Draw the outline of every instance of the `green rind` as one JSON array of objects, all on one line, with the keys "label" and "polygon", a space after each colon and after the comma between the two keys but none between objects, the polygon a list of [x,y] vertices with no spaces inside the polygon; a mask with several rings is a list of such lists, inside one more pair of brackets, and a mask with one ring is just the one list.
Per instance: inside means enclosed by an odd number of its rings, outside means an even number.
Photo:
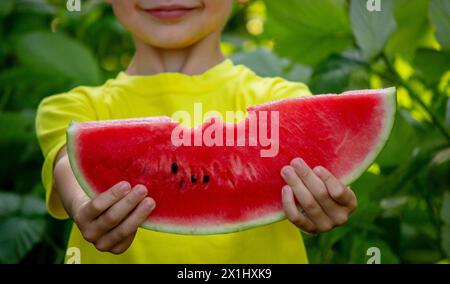
[{"label": "green rind", "polygon": [[271,224],[285,219],[285,215],[284,212],[280,211],[265,216],[259,219],[252,220],[247,222],[229,225],[223,225],[212,227],[197,228],[193,228],[178,226],[162,225],[154,224],[150,222],[145,222],[142,226],[143,228],[160,232],[166,233],[170,233],[184,235],[200,235],[223,234],[234,233],[239,231],[243,231],[257,226],[262,226]]},{"label": "green rind", "polygon": [[78,182],[80,186],[83,190],[92,200],[97,194],[93,191],[91,189],[80,170],[77,163],[76,154],[75,139],[77,122],[72,121],[68,127],[66,132],[67,136],[67,151],[72,171]]},{"label": "green rind", "polygon": [[[141,225],[143,228],[164,233],[170,233],[184,235],[200,235],[223,234],[231,233],[245,230],[253,227],[266,225],[280,221],[286,218],[284,212],[276,212],[272,214],[267,215],[262,218],[242,223],[230,225],[222,225],[214,227],[197,228],[193,228],[177,226],[169,226],[154,224],[150,222],[146,222]],[[71,167],[74,175],[83,191],[92,199],[97,195],[91,188],[81,172],[77,163],[75,141],[77,122],[72,121],[67,129],[67,150]]]},{"label": "green rind", "polygon": [[382,133],[376,147],[373,150],[360,165],[347,175],[341,178],[341,181],[345,184],[350,184],[362,175],[369,167],[373,163],[375,159],[384,147],[389,137],[394,125],[395,118],[397,106],[396,89],[395,87],[391,87],[383,90],[386,98],[385,101],[386,106],[385,108],[386,112],[384,125]]},{"label": "green rind", "polygon": [[[244,230],[258,226],[268,225],[285,219],[285,215],[283,211],[279,211],[270,214],[258,219],[236,224],[199,228],[192,228],[180,226],[162,225],[155,224],[151,222],[146,222],[140,226],[150,230],[166,233],[170,233],[184,235],[200,235],[223,234],[232,233]],[[396,89],[393,87],[384,90],[386,107],[386,113],[383,132],[380,136],[380,139],[373,151],[368,155],[363,163],[346,176],[342,178],[342,182],[349,185],[364,173],[384,147],[392,130],[394,123],[396,111]],[[76,162],[76,148],[74,144],[76,132],[76,122],[72,122],[67,129],[67,146],[70,163],[73,172],[82,188],[91,199],[97,195],[91,189],[87,182],[84,178]]]}]

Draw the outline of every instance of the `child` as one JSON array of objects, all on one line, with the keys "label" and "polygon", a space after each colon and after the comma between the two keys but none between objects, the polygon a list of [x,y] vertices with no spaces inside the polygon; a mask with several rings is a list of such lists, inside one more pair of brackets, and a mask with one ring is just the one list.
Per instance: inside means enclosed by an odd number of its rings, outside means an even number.
[{"label": "child", "polygon": [[[245,231],[229,234],[205,236],[185,236],[145,230],[138,228],[157,205],[152,198],[146,197],[147,189],[142,185],[130,185],[126,180],[116,184],[108,191],[91,200],[85,194],[76,181],[70,167],[65,147],[66,139],[65,134],[66,128],[71,120],[86,121],[170,115],[176,111],[185,110],[192,114],[194,103],[201,102],[204,111],[214,111],[245,110],[248,106],[282,98],[311,95],[305,84],[288,82],[280,78],[261,78],[244,66],[237,66],[225,59],[220,49],[220,36],[233,4],[232,0],[109,0],[119,21],[132,33],[136,49],[134,57],[127,70],[99,87],[79,87],[67,93],[49,97],[43,100],[39,107],[36,121],[38,138],[45,157],[42,175],[47,194],[47,205],[50,213],[58,219],[71,218],[75,221],[70,237],[69,247],[79,247],[81,263],[307,263],[307,257],[299,228],[305,232],[318,233],[327,231],[346,222],[351,212],[356,206],[356,198],[353,192],[342,184],[324,168],[318,167],[312,170],[298,157],[283,168],[280,173],[287,185],[280,189],[283,207],[289,220]],[[303,210],[298,210],[295,204],[295,198]]]}]

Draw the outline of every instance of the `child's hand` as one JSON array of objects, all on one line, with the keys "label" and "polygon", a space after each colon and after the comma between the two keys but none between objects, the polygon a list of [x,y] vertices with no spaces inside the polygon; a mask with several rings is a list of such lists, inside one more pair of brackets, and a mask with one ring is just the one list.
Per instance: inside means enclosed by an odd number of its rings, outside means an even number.
[{"label": "child's hand", "polygon": [[138,228],[146,219],[151,212],[155,207],[155,203],[153,199],[146,197],[147,191],[146,187],[142,185],[138,185],[131,189],[129,182],[120,182],[107,191],[90,200],[84,202],[74,210],[74,219],[85,239],[94,244],[99,251],[105,251],[117,254],[123,253],[131,244],[134,238]]},{"label": "child's hand", "polygon": [[[282,190],[282,197],[283,207],[288,219],[299,228],[310,233],[318,233],[328,231],[335,227],[346,223],[350,214],[357,207],[357,200],[355,195],[352,190],[344,185],[326,169],[322,167],[317,167],[312,170],[301,158],[297,158],[292,161],[290,165],[282,168],[281,175],[287,184]],[[296,207],[295,198],[300,206],[300,210]]]}]

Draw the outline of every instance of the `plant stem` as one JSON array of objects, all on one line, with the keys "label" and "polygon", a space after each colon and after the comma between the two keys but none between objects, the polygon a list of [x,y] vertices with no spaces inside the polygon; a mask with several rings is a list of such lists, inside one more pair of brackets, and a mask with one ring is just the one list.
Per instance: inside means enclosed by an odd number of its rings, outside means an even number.
[{"label": "plant stem", "polygon": [[414,100],[425,110],[430,117],[433,123],[438,129],[448,142],[450,142],[450,134],[446,130],[444,126],[441,122],[432,111],[426,104],[419,95],[406,80],[403,79],[392,64],[385,54],[383,53],[382,58],[386,65],[388,69],[399,83],[406,89],[412,98]]},{"label": "plant stem", "polygon": [[419,193],[421,194],[427,205],[427,209],[430,220],[432,222],[436,229],[438,234],[436,235],[440,236],[441,229],[440,224],[440,220],[436,212],[437,211],[434,205],[433,204],[432,199],[429,193],[423,186],[421,182],[416,178],[415,178],[413,182],[415,186],[415,187],[419,189]]},{"label": "plant stem", "polygon": [[3,95],[0,100],[0,112],[3,112],[5,109],[8,103],[12,92],[10,88],[6,88],[3,94]]}]

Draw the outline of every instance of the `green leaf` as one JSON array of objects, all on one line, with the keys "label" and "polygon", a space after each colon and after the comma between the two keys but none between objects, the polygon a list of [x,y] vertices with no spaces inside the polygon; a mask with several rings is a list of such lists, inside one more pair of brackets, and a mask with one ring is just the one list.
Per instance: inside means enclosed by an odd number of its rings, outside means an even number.
[{"label": "green leaf", "polygon": [[386,0],[382,1],[381,11],[369,11],[367,8],[367,2],[359,0],[352,0],[350,6],[350,13],[353,33],[356,39],[358,45],[367,59],[371,59],[380,53],[384,48],[387,41],[396,28],[396,24],[393,13],[392,0]]},{"label": "green leaf", "polygon": [[8,109],[12,107],[15,109],[36,109],[37,106],[42,99],[50,94],[54,94],[64,92],[71,88],[70,84],[71,80],[63,77],[56,77],[34,72],[24,66],[9,68],[0,73],[0,91],[5,93],[10,92],[10,96],[5,98],[3,105],[3,109]]},{"label": "green leaf", "polygon": [[39,198],[32,195],[26,195],[22,197],[21,214],[24,216],[37,216],[35,215],[41,216],[45,215],[47,212],[46,206],[44,200]]},{"label": "green leaf", "polygon": [[45,218],[34,219],[19,217],[12,217],[10,218],[0,219],[0,263],[18,263],[38,242],[42,239],[45,227]]},{"label": "green leaf", "polygon": [[411,118],[409,113],[403,110],[397,113],[395,123],[392,131],[388,141],[384,148],[381,152],[376,161],[381,167],[390,167],[395,166],[404,161],[409,161],[413,154],[413,150],[419,145],[419,139],[417,130],[415,126],[410,122]]},{"label": "green leaf", "polygon": [[440,251],[438,251],[435,249],[417,249],[411,248],[413,249],[408,249],[403,252],[402,252],[401,256],[404,261],[404,262],[414,264],[430,264],[435,263],[441,259],[442,259],[442,255]]},{"label": "green leaf", "polygon": [[450,225],[450,193],[447,192],[444,196],[443,201],[443,205],[441,211],[441,217],[445,224],[446,224]]},{"label": "green leaf", "polygon": [[39,14],[46,15],[52,15],[56,13],[56,8],[52,5],[50,4],[48,0],[17,0],[16,9],[18,12],[27,13]]},{"label": "green leaf", "polygon": [[372,237],[366,238],[361,238],[355,237],[351,250],[350,263],[363,264],[367,263],[367,262],[371,256],[367,255],[369,248],[375,248],[379,250],[380,254],[380,264],[399,264],[399,259],[393,251],[389,244],[384,240]]},{"label": "green leaf", "polygon": [[310,82],[313,71],[313,69],[312,68],[305,65],[299,64],[293,64],[289,69],[283,76],[285,79],[296,82],[302,82],[307,84]]},{"label": "green leaf", "polygon": [[19,214],[22,216],[43,216],[47,214],[46,206],[44,200],[38,197],[29,194],[27,195],[22,195],[15,193],[4,192],[0,192],[0,217],[4,217],[13,214]]},{"label": "green leaf", "polygon": [[450,126],[450,98],[448,98],[446,108],[446,113],[445,120],[447,125]]},{"label": "green leaf", "polygon": [[0,17],[3,17],[9,15],[12,11],[14,7],[16,0],[4,0],[0,1]]},{"label": "green leaf", "polygon": [[430,0],[429,14],[430,20],[435,26],[436,32],[437,37],[443,48],[450,50],[450,1],[446,0]]},{"label": "green leaf", "polygon": [[332,249],[335,244],[345,237],[350,231],[351,227],[349,226],[341,226],[329,232],[320,235],[319,238],[319,248],[322,252],[322,253]]},{"label": "green leaf", "polygon": [[394,0],[394,14],[397,25],[397,29],[391,36],[386,45],[386,53],[391,57],[397,55],[401,55],[404,57],[411,58],[418,46],[431,46],[433,39],[433,32],[427,16],[429,3],[429,0],[415,0],[413,5],[410,0]]},{"label": "green leaf", "polygon": [[363,227],[368,229],[373,223],[375,219],[381,212],[379,200],[382,198],[374,199],[374,194],[378,192],[383,186],[383,177],[369,172],[365,172],[358,180],[351,184],[351,187],[357,197],[358,201],[358,209],[353,213],[346,226],[351,226],[359,229]]},{"label": "green leaf", "polygon": [[442,239],[441,244],[442,242],[442,248],[449,259],[450,257],[450,225],[444,225],[442,229]]},{"label": "green leaf", "polygon": [[289,63],[287,60],[282,60],[269,51],[261,48],[255,50],[251,52],[244,52],[235,54],[231,58],[234,63],[239,64],[245,65],[251,69],[260,76],[269,77],[281,76],[284,70]]},{"label": "green leaf", "polygon": [[342,56],[333,55],[327,60],[318,66],[315,70],[312,77],[310,85],[312,91],[317,94],[328,93],[339,93],[345,90],[349,83],[350,79],[351,72],[358,67],[362,65],[355,61],[350,60]]},{"label": "green leaf", "polygon": [[312,70],[310,67],[298,64],[290,64],[289,60],[280,58],[270,51],[263,48],[259,48],[250,52],[242,52],[235,54],[231,57],[232,61],[236,64],[241,64],[247,66],[260,76],[267,77],[276,77],[278,76],[283,77],[288,80],[299,82],[308,82],[311,76]]},{"label": "green leaf", "polygon": [[394,196],[396,197],[391,197],[382,199],[380,203],[381,207],[385,210],[392,210],[397,209],[402,206],[406,204],[408,201],[408,196]]},{"label": "green leaf", "polygon": [[3,143],[11,141],[30,141],[35,138],[34,129],[34,116],[31,116],[27,113],[6,112],[4,113],[0,113],[0,128],[1,138],[0,142]]},{"label": "green leaf", "polygon": [[370,75],[365,68],[358,68],[353,70],[352,71],[350,75],[350,81],[346,89],[349,90],[353,90],[370,89],[372,86],[370,80]]},{"label": "green leaf", "polygon": [[450,193],[448,192],[444,195],[443,202],[443,203],[441,211],[441,219],[443,220],[444,224],[442,230],[442,247],[447,256],[447,258],[450,258]]},{"label": "green leaf", "polygon": [[20,207],[21,199],[20,195],[14,193],[0,192],[0,218],[11,214],[19,211]]},{"label": "green leaf", "polygon": [[19,42],[17,46],[17,55],[22,63],[35,72],[58,78],[59,77],[67,78],[78,84],[82,84],[95,85],[100,83],[100,72],[96,61],[91,52],[80,43],[62,34],[57,33],[39,32],[34,32],[24,36]]},{"label": "green leaf", "polygon": [[428,49],[418,49],[414,61],[414,65],[415,65],[420,76],[425,79],[428,83],[433,84],[437,84],[440,80],[444,73],[448,71],[450,67],[450,53],[436,50]]},{"label": "green leaf", "polygon": [[300,63],[308,65],[315,65],[327,58],[330,54],[337,53],[342,51],[353,43],[347,11],[347,2],[343,0],[306,0],[302,1],[294,0],[286,0],[280,1],[266,0],[267,12],[267,33],[275,38],[275,51],[282,56],[287,56]]}]

